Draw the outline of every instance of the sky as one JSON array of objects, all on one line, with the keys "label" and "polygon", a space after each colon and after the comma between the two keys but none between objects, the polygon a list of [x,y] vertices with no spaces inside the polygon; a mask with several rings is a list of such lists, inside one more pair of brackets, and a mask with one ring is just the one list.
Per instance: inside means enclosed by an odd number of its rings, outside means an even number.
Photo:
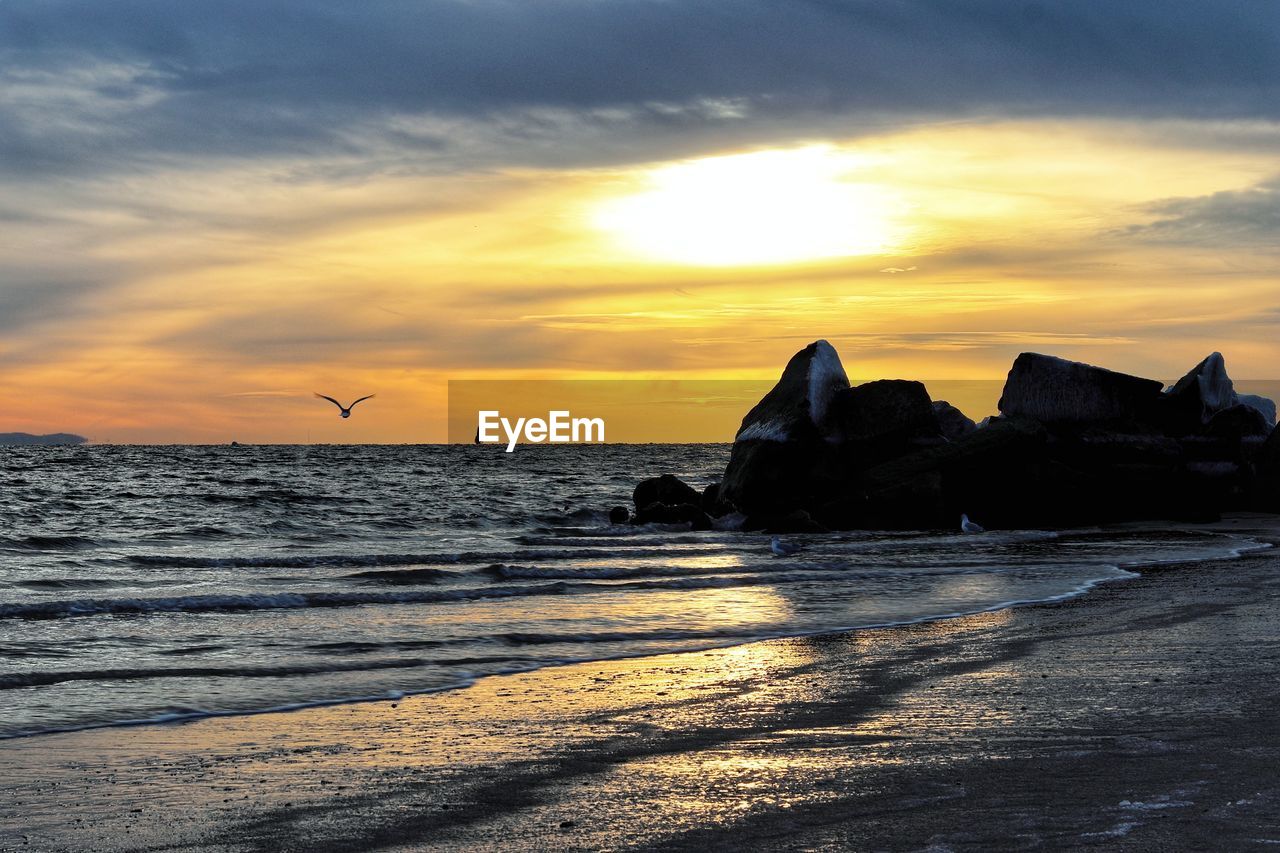
[{"label": "sky", "polygon": [[[755,379],[775,377],[792,353],[818,337],[832,341],[853,378],[1000,379],[1018,351],[1035,350],[1169,380],[1219,349],[1234,377],[1276,379],[1280,316],[1280,5],[1250,0],[1191,2],[924,0],[444,0],[340,2],[0,0],[0,393],[7,402],[0,431],[73,431],[100,442],[443,442],[449,379]],[[376,392],[346,421],[313,390],[346,400]]]}]

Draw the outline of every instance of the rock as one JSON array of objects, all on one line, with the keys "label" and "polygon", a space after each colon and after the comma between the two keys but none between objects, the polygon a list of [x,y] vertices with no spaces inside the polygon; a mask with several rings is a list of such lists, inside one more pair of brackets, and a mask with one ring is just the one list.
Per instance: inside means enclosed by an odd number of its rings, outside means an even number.
[{"label": "rock", "polygon": [[609,518],[610,524],[618,525],[627,523],[631,515],[625,506],[614,506],[609,511]]},{"label": "rock", "polygon": [[1224,358],[1220,353],[1214,351],[1164,393],[1165,398],[1174,404],[1175,409],[1183,413],[1188,421],[1201,425],[1206,425],[1215,414],[1238,404],[1232,381],[1226,371]]},{"label": "rock", "polygon": [[1237,443],[1246,437],[1257,436],[1265,436],[1272,430],[1263,413],[1257,409],[1243,404],[1238,404],[1218,411],[1210,418],[1203,430],[1203,434]]},{"label": "rock", "polygon": [[1211,521],[1228,508],[1280,509],[1280,439],[1268,399],[1236,396],[1220,354],[1211,355],[1165,393],[1159,382],[1044,355],[1023,352],[1011,367],[998,414],[977,425],[944,400],[934,403],[921,383],[886,379],[850,388],[834,350],[820,340],[793,356],[777,385],[744,418],[723,479],[699,493],[670,475],[641,483],[636,489],[637,523],[685,523],[697,528],[764,530],[774,533],[818,532],[827,529],[905,528],[955,530],[963,512],[993,528],[1055,527],[1162,518],[1184,521]]},{"label": "rock", "polygon": [[712,530],[711,518],[700,507],[692,503],[685,503],[673,505],[653,501],[636,512],[634,524],[674,524],[689,523],[693,530]]},{"label": "rock", "polygon": [[1043,457],[1048,435],[1042,424],[1027,418],[1000,418],[954,443],[923,449],[866,469],[847,493],[823,504],[815,516],[819,522],[834,529],[904,528],[949,528],[957,524],[961,511],[990,520],[995,527],[1018,526],[1008,522],[1020,512],[1020,481],[1033,475]]},{"label": "rock", "polygon": [[946,401],[936,401],[932,404],[940,433],[944,437],[949,441],[954,442],[977,429],[977,424],[957,408]]},{"label": "rock", "polygon": [[942,472],[939,467],[927,470],[906,472],[900,477],[877,479],[855,494],[842,497],[825,504],[816,511],[817,518],[823,524],[833,529],[925,529],[946,527],[950,515],[946,508]]},{"label": "rock", "polygon": [[1257,474],[1254,485],[1254,506],[1259,509],[1276,512],[1280,512],[1280,429],[1273,429],[1263,446],[1255,462]]},{"label": "rock", "polygon": [[719,497],[748,515],[785,513],[802,505],[820,487],[818,480],[823,477],[823,472],[833,470],[824,464],[830,457],[832,450],[816,436],[804,441],[739,440],[735,441],[719,492]]},{"label": "rock", "polygon": [[785,513],[800,506],[819,485],[830,454],[830,411],[833,397],[850,386],[836,350],[823,339],[807,346],[791,358],[777,384],[743,417],[717,497],[748,515]]},{"label": "rock", "polygon": [[1033,353],[1022,353],[1017,358],[1008,375],[999,404],[1001,415],[1029,417],[1046,424],[1091,422],[1100,423],[1138,420],[1148,415],[1161,394],[1162,386],[1159,382],[1055,357]]},{"label": "rock", "polygon": [[788,362],[778,382],[745,416],[734,441],[760,440],[779,441],[802,440],[824,429],[831,400],[836,393],[850,386],[836,350],[826,340],[818,340],[795,354]]},{"label": "rock", "polygon": [[686,503],[698,505],[702,500],[699,492],[673,475],[665,474],[658,477],[644,480],[637,485],[633,493],[633,502],[638,510],[654,502],[671,505],[677,505]]},{"label": "rock", "polygon": [[700,507],[710,516],[714,518],[726,515],[733,511],[733,506],[720,499],[720,484],[716,482],[708,485],[701,494]]},{"label": "rock", "polygon": [[1238,395],[1239,404],[1252,408],[1262,414],[1267,425],[1268,433],[1277,423],[1277,407],[1275,402],[1265,397],[1249,394],[1251,395]]},{"label": "rock", "polygon": [[932,402],[923,384],[915,381],[899,380],[878,380],[840,391],[833,395],[830,410],[831,426],[842,442],[872,442],[887,438],[904,438],[921,435],[938,434],[939,426]]}]

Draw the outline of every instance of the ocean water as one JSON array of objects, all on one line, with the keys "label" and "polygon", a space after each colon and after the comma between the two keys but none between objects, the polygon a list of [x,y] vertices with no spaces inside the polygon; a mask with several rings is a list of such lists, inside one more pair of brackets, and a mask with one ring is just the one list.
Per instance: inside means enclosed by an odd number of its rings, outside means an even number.
[{"label": "ocean water", "polygon": [[477,446],[0,447],[0,738],[143,721],[242,713],[465,687],[482,677],[569,662],[705,648],[763,638],[917,621],[1081,594],[1096,583],[1132,577],[1129,569],[1146,563],[1229,557],[1258,543],[1191,529],[992,532],[974,537],[948,533],[858,533],[787,537],[806,546],[792,558],[773,557],[766,536],[729,531],[696,533],[669,527],[609,526],[608,507],[627,503],[639,478],[670,472],[699,487],[717,478],[728,458],[728,445],[524,446],[512,454]]}]

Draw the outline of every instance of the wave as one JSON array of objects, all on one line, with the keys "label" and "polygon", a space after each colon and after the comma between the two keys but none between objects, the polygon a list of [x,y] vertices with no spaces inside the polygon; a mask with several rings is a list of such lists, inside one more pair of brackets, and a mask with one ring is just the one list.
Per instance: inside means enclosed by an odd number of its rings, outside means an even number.
[{"label": "wave", "polygon": [[701,640],[752,639],[770,635],[774,629],[763,625],[750,628],[733,628],[697,630],[663,629],[648,631],[614,631],[551,633],[527,632],[507,632],[496,635],[496,639],[511,645],[589,644],[598,643]]},{"label": "wave", "polygon": [[29,580],[12,582],[12,586],[36,590],[81,589],[107,588],[132,585],[120,581],[104,579],[88,578],[41,578]]},{"label": "wave", "polygon": [[189,557],[177,555],[130,555],[126,558],[135,565],[151,567],[188,568],[196,569],[203,568],[217,569],[224,568],[309,568],[328,567],[349,568],[408,565],[438,562],[453,562],[448,555],[418,554],[372,554],[368,555],[307,555],[227,557]]},{"label": "wave", "polygon": [[0,548],[19,550],[41,551],[48,550],[80,550],[96,547],[102,543],[90,537],[71,535],[32,535],[24,537],[0,537]]},{"label": "wave", "polygon": [[217,710],[193,708],[178,708],[149,716],[125,719],[95,720],[36,729],[0,731],[0,740],[109,728],[117,728],[186,722],[212,718],[247,716],[292,712],[315,708],[379,701],[397,700],[409,695],[421,695],[469,688],[477,680],[468,674],[461,679],[447,683],[410,691],[394,690],[379,694],[347,696],[281,704],[257,708]]},{"label": "wave", "polygon": [[409,651],[476,642],[477,638],[464,638],[449,639],[398,640],[380,641],[338,641],[303,645],[301,649],[322,653],[347,654],[361,654],[392,651]]},{"label": "wave", "polygon": [[333,505],[342,504],[355,504],[366,505],[371,503],[370,499],[349,495],[320,494],[299,492],[294,490],[277,488],[246,494],[235,494],[207,492],[194,495],[183,495],[206,503],[217,504],[285,503],[290,505],[311,504]]},{"label": "wave", "polygon": [[403,659],[362,661],[358,663],[339,663],[310,665],[244,666],[221,667],[206,666],[157,668],[135,667],[94,670],[36,671],[0,674],[0,690],[42,686],[77,681],[111,681],[174,678],[251,678],[300,676],[346,672],[417,668],[435,663],[423,658]]},{"label": "wave", "polygon": [[565,536],[543,535],[521,535],[512,540],[519,544],[533,546],[594,547],[670,546],[683,544],[706,545],[713,540],[705,536],[683,535],[654,536],[650,535],[639,535],[634,532],[638,528],[624,528],[624,532],[611,534],[577,531]]},{"label": "wave", "polygon": [[[727,564],[723,566],[700,565],[695,567],[675,565],[633,566],[596,566],[580,568],[568,568],[495,564],[476,571],[499,580],[639,580],[677,578],[694,580],[701,578],[760,575],[772,582],[783,576],[809,572],[839,573],[841,581],[857,580],[904,579],[950,575],[985,574],[1022,569],[1035,569],[1062,565],[1061,561],[1039,565],[1027,563],[1008,567],[992,565],[991,559],[962,562],[953,560],[935,567],[920,563],[876,567],[844,561],[828,562],[783,561],[765,560],[748,564]],[[611,584],[608,588],[626,587],[630,584]]]},{"label": "wave", "polygon": [[[325,567],[348,568],[412,565],[450,565],[500,562],[506,560],[558,560],[597,559],[614,553],[599,548],[558,549],[441,553],[288,555],[208,557],[192,557],[179,555],[147,554],[128,555],[127,560],[136,565],[148,567],[187,568],[298,568]],[[667,547],[627,548],[624,553],[629,557],[702,556],[734,552],[734,548],[723,545],[709,545],[705,547],[672,549]],[[754,546],[750,551],[759,551],[761,546]]]},{"label": "wave", "polygon": [[368,592],[318,592],[239,594],[216,594],[155,598],[81,599],[0,604],[0,619],[50,619],[110,614],[125,615],[143,615],[157,613],[202,613],[315,608],[332,608],[382,604],[430,603],[562,593],[568,590],[568,584],[554,583],[532,586],[442,591]]},{"label": "wave", "polygon": [[772,574],[768,576],[737,575],[720,577],[695,577],[610,583],[576,583],[558,582],[517,586],[393,592],[310,592],[243,594],[214,594],[157,598],[79,599],[0,604],[0,619],[50,619],[104,615],[144,615],[158,613],[205,613],[408,604],[460,602],[484,599],[579,593],[615,593],[633,589],[696,589],[826,580],[829,574]]},{"label": "wave", "polygon": [[390,585],[409,585],[435,583],[454,575],[450,572],[428,568],[371,570],[346,574],[344,578],[375,582]]}]

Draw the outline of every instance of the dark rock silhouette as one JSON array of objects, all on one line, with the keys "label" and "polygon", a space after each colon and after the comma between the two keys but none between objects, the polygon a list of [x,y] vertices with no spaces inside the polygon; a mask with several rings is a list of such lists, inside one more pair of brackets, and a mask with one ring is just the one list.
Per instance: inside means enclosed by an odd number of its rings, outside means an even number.
[{"label": "dark rock silhouette", "polygon": [[1251,395],[1237,395],[1239,403],[1255,410],[1262,414],[1269,430],[1277,424],[1277,412],[1276,403],[1264,397]]},{"label": "dark rock silhouette", "polygon": [[720,496],[720,482],[715,482],[708,485],[701,494],[701,508],[709,515],[713,517],[720,517],[733,511],[733,505],[723,500]]},{"label": "dark rock silhouette", "polygon": [[1163,388],[1162,383],[1051,356],[1033,353],[1021,353],[1009,373],[998,407],[1002,415],[1031,417],[1043,423],[1088,423],[1133,421],[1147,416],[1156,404]]},{"label": "dark rock silhouette", "polygon": [[744,417],[722,482],[701,494],[670,476],[646,481],[636,488],[637,521],[686,522],[699,529],[731,511],[744,514],[743,529],[783,533],[844,529],[955,529],[963,512],[990,528],[1055,527],[1139,519],[1212,520],[1228,509],[1280,510],[1280,435],[1268,413],[1275,405],[1262,397],[1241,402],[1219,353],[1212,353],[1166,392],[1160,382],[1036,353],[1019,354],[1010,370],[1000,402],[1000,414],[977,425],[948,403],[931,401],[922,383],[887,379],[850,388],[834,348],[820,340],[793,356],[775,387]]},{"label": "dark rock silhouette", "polygon": [[837,353],[827,341],[819,339],[791,357],[777,384],[745,415],[734,442],[761,440],[780,442],[804,439],[814,434],[821,434],[828,428],[827,417],[832,399],[837,393],[849,388],[849,383]]},{"label": "dark rock silhouette", "polygon": [[932,402],[924,385],[920,382],[900,380],[878,380],[840,391],[832,399],[829,417],[833,431],[841,442],[874,442],[886,439],[898,439],[939,434],[939,424]]},{"label": "dark rock silhouette", "polygon": [[633,501],[638,511],[653,503],[672,505],[688,504],[699,505],[703,496],[696,490],[671,474],[665,474],[658,477],[647,479],[637,485],[633,493]]},{"label": "dark rock silhouette", "polygon": [[1273,429],[1269,436],[1261,448],[1256,461],[1257,476],[1254,482],[1253,497],[1255,506],[1266,511],[1280,512],[1280,429]]},{"label": "dark rock silhouette", "polygon": [[946,401],[937,401],[932,404],[938,424],[940,434],[949,441],[956,441],[977,429],[976,423],[957,408]]},{"label": "dark rock silhouette", "polygon": [[835,464],[829,452],[833,429],[831,418],[834,398],[850,386],[837,352],[827,341],[821,339],[804,348],[789,360],[778,383],[743,417],[717,497],[749,515],[784,515],[797,507],[797,496],[814,490],[826,472]]},{"label": "dark rock silhouette", "polygon": [[1185,408],[1189,417],[1201,425],[1207,424],[1215,414],[1238,404],[1238,400],[1233,383],[1226,371],[1224,358],[1219,352],[1213,352],[1185,375],[1166,392],[1166,398]]},{"label": "dark rock silhouette", "polygon": [[639,509],[634,518],[635,524],[649,524],[653,523],[672,524],[688,523],[693,530],[709,530],[712,526],[711,518],[698,505],[691,503],[667,504],[654,501]]}]

